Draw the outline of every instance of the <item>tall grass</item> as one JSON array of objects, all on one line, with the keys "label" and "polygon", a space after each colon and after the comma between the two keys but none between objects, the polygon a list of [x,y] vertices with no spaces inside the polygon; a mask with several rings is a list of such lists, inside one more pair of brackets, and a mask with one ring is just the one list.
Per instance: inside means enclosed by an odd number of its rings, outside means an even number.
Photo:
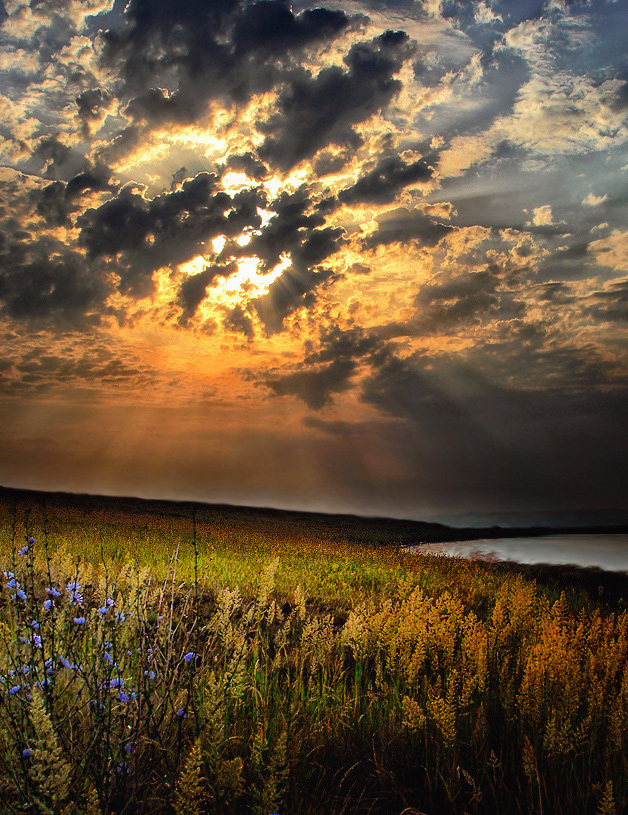
[{"label": "tall grass", "polygon": [[75,526],[72,535],[54,527],[57,520],[24,513],[7,524],[0,631],[0,797],[3,812],[64,813],[68,815],[135,813],[295,815],[489,813],[623,813],[628,804],[628,615],[581,601],[580,595],[542,591],[534,582],[475,564],[405,556],[312,540],[269,539],[206,528],[193,519],[167,530],[165,522],[132,537],[145,521],[107,528],[98,518]]}]

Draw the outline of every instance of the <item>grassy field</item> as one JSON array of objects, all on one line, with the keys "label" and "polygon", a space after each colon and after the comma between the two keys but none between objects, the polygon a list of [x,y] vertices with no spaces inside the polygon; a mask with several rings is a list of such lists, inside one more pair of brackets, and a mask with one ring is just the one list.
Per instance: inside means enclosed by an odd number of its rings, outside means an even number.
[{"label": "grassy field", "polygon": [[536,570],[401,554],[396,547],[358,545],[350,527],[345,536],[292,514],[286,522],[265,523],[243,511],[164,513],[159,507],[22,500],[0,502],[0,551],[3,573],[0,618],[0,811],[84,815],[117,813],[275,815],[513,813],[617,815],[628,811],[628,616],[622,608],[626,580],[576,571]]}]

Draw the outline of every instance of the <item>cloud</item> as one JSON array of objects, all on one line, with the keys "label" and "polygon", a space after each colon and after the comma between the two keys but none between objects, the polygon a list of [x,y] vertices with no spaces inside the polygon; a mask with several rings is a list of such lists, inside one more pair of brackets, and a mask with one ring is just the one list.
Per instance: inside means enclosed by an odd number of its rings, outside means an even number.
[{"label": "cloud", "polygon": [[423,158],[406,164],[398,155],[383,158],[375,167],[364,174],[350,187],[343,189],[338,195],[338,199],[341,203],[351,205],[359,203],[371,203],[384,204],[393,202],[400,190],[411,184],[428,181],[432,176],[432,169]]},{"label": "cloud", "polygon": [[205,298],[208,289],[211,283],[217,275],[227,275],[232,273],[238,268],[234,262],[225,266],[211,265],[196,274],[190,275],[182,280],[177,297],[177,301],[182,310],[180,325],[186,325],[190,319],[196,314],[198,307]]},{"label": "cloud", "polygon": [[377,228],[363,240],[363,244],[366,249],[372,249],[378,246],[415,241],[422,246],[433,246],[454,229],[452,225],[440,223],[419,209],[410,209],[402,207],[384,213],[376,218]]},{"label": "cloud", "polygon": [[582,204],[585,206],[593,207],[597,207],[605,203],[608,199],[608,193],[601,196],[596,196],[592,193],[590,193],[583,199]]},{"label": "cloud", "polygon": [[362,138],[354,128],[356,124],[365,121],[385,107],[401,89],[401,82],[394,78],[412,52],[408,35],[402,31],[387,31],[370,41],[354,44],[343,59],[348,71],[336,66],[322,69],[316,76],[305,70],[295,72],[278,98],[276,113],[258,124],[258,128],[266,137],[258,151],[261,158],[285,171],[330,145],[355,149],[362,143]]},{"label": "cloud", "polygon": [[533,209],[533,213],[532,224],[536,226],[548,226],[553,224],[553,219],[551,206],[545,205]]},{"label": "cloud", "polygon": [[[125,11],[124,25],[111,28],[101,34],[103,64],[118,72],[122,82],[118,94],[130,98],[127,114],[148,124],[169,122],[188,123],[201,117],[210,99],[244,102],[254,94],[267,91],[282,80],[292,57],[306,47],[332,40],[346,28],[349,21],[344,12],[322,8],[309,9],[295,15],[286,0],[264,0],[248,3],[237,0],[218,0],[208,3],[197,0],[154,0],[131,0]],[[175,85],[170,92],[165,90],[167,77],[175,77]]]},{"label": "cloud", "polygon": [[624,278],[623,280],[609,282],[604,289],[595,291],[586,299],[590,304],[585,309],[586,313],[604,322],[611,322],[628,323],[628,279]]},{"label": "cloud", "polygon": [[351,387],[353,377],[361,360],[370,356],[381,347],[381,343],[376,337],[368,335],[362,328],[344,330],[333,328],[322,333],[320,349],[306,356],[302,365],[287,373],[270,372],[261,380],[278,396],[293,395],[299,398],[314,410],[320,410],[331,403],[334,394],[345,391]]},{"label": "cloud", "polygon": [[87,267],[84,257],[53,238],[45,236],[35,240],[28,232],[11,236],[0,233],[0,313],[18,320],[39,321],[50,324],[70,325],[78,328],[98,324],[105,310],[105,304],[112,287],[103,274]]},{"label": "cloud", "polygon": [[252,320],[240,305],[235,305],[227,314],[223,322],[224,327],[229,330],[242,334],[250,341],[254,339],[255,334]]},{"label": "cloud", "polygon": [[605,266],[617,271],[625,273],[628,271],[628,232],[616,229],[609,236],[590,242],[587,249],[592,253],[598,265]]},{"label": "cloud", "polygon": [[486,322],[492,319],[511,319],[522,316],[526,309],[525,304],[514,297],[504,288],[499,274],[491,270],[462,274],[451,280],[423,285],[416,298],[417,314],[414,323],[418,330],[427,333],[449,333],[462,323],[475,323]]},{"label": "cloud", "polygon": [[332,269],[311,269],[292,265],[282,272],[281,276],[270,285],[268,293],[254,301],[253,304],[269,335],[281,331],[284,325],[285,318],[296,309],[305,306],[311,307],[316,299],[316,289],[335,277]]},{"label": "cloud", "polygon": [[258,228],[262,223],[257,208],[266,202],[262,194],[257,188],[244,190],[232,196],[219,189],[217,174],[201,173],[181,184],[180,189],[147,199],[127,185],[119,194],[97,208],[88,210],[76,220],[80,230],[78,244],[85,248],[91,258],[115,258],[115,268],[121,279],[120,289],[143,297],[152,290],[152,273],[159,267],[186,262],[199,253],[199,249],[217,235],[236,236],[246,227]]}]

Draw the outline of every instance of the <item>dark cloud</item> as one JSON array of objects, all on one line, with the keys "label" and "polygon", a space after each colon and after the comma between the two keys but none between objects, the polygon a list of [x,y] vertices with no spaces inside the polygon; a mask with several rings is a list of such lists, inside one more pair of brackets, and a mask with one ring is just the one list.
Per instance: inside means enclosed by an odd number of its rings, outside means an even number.
[{"label": "dark cloud", "polygon": [[498,268],[490,270],[478,271],[460,275],[453,279],[442,282],[430,283],[422,286],[415,300],[417,315],[413,323],[420,333],[447,333],[461,324],[472,324],[485,323],[494,319],[506,320],[522,317],[526,310],[525,303],[517,300],[503,285],[504,284]]},{"label": "dark cloud", "polygon": [[237,267],[235,263],[223,266],[210,265],[200,272],[187,277],[182,281],[178,294],[178,304],[182,309],[182,313],[180,323],[184,326],[188,321],[195,314],[200,304],[205,298],[209,285],[217,275],[223,275],[227,276],[235,271]]},{"label": "dark cloud", "polygon": [[380,245],[389,245],[395,243],[406,243],[410,241],[417,241],[419,245],[434,246],[446,235],[454,229],[452,225],[440,223],[419,210],[412,210],[402,207],[387,212],[377,218],[377,229],[364,240],[364,247],[368,249],[374,248]]},{"label": "dark cloud", "polygon": [[297,371],[274,378],[270,375],[265,382],[277,396],[292,395],[298,396],[311,408],[315,410],[323,408],[332,401],[332,394],[347,390],[350,386],[350,381],[355,369],[355,363],[349,359],[339,359],[314,369]]},{"label": "dark cloud", "polygon": [[624,279],[610,284],[606,290],[596,291],[588,299],[594,303],[586,307],[585,312],[599,320],[611,322],[628,323],[628,280]]},{"label": "dark cloud", "polygon": [[64,226],[70,224],[70,215],[80,210],[82,205],[79,199],[84,192],[106,190],[109,186],[107,182],[109,174],[104,172],[98,173],[90,171],[79,174],[66,183],[59,181],[55,181],[40,190],[31,192],[31,200],[35,201],[36,210],[50,226]]},{"label": "dark cloud", "polygon": [[363,175],[352,186],[341,191],[338,196],[339,201],[344,204],[369,203],[385,204],[393,201],[401,189],[413,183],[424,182],[430,179],[433,171],[423,158],[407,164],[398,156],[391,156],[381,160],[374,168]]},{"label": "dark cloud", "polygon": [[339,172],[351,159],[352,155],[351,151],[347,150],[343,150],[339,152],[335,152],[331,151],[321,151],[317,156],[313,165],[313,172],[318,177],[323,177],[327,175]]},{"label": "dark cloud", "polygon": [[334,277],[331,269],[311,269],[292,265],[283,272],[270,286],[267,294],[254,301],[254,306],[269,335],[282,330],[285,318],[296,309],[303,306],[312,306],[316,299],[316,289]]},{"label": "dark cloud", "polygon": [[401,88],[401,82],[393,77],[413,52],[408,36],[404,31],[387,31],[370,42],[355,43],[343,60],[348,70],[335,66],[321,70],[315,77],[308,71],[296,71],[278,98],[276,114],[258,125],[258,129],[267,136],[259,149],[260,157],[285,171],[329,145],[355,149],[360,145],[361,139],[353,126],[367,119],[387,105]]},{"label": "dark cloud", "polygon": [[248,177],[259,181],[268,176],[269,171],[265,164],[257,159],[250,151],[246,153],[237,155],[231,155],[227,161],[227,166],[230,170],[244,172]]},{"label": "dark cloud", "polygon": [[[252,3],[239,0],[214,0],[210,3],[202,0],[131,0],[125,11],[125,24],[102,32],[104,64],[118,71],[121,79],[118,95],[132,98],[126,112],[140,120],[156,124],[168,121],[191,122],[203,113],[208,100],[218,98],[241,102],[257,92],[267,91],[282,79],[292,57],[305,47],[328,41],[337,36],[350,23],[344,12],[318,8],[294,14],[286,0],[262,0]],[[171,87],[169,93],[159,87]]]},{"label": "dark cloud", "polygon": [[104,311],[106,298],[112,291],[103,274],[88,267],[84,257],[53,238],[43,236],[36,240],[20,241],[6,235],[1,243],[0,260],[0,291],[1,313],[16,319],[82,327],[98,323]]},{"label": "dark cloud", "polygon": [[230,236],[239,235],[246,226],[256,228],[262,224],[256,208],[266,203],[259,189],[244,190],[232,196],[218,189],[218,175],[200,172],[195,178],[185,181],[179,189],[148,199],[136,192],[130,187],[125,187],[119,194],[96,209],[90,209],[77,219],[77,225],[81,227],[78,244],[85,247],[90,258],[107,257],[116,259],[115,268],[121,278],[121,289],[144,296],[152,290],[152,272],[159,267],[185,262],[193,257],[205,243],[220,234]]},{"label": "dark cloud", "polygon": [[[315,299],[315,289],[333,277],[332,270],[320,268],[320,264],[339,250],[343,243],[343,228],[325,226],[325,216],[313,207],[309,188],[303,187],[292,193],[283,193],[266,207],[275,214],[271,219],[240,253],[257,256],[262,260],[261,271],[269,271],[279,263],[282,256],[290,255],[291,265],[270,286],[268,294],[255,301],[255,307],[268,332],[273,333],[281,330],[285,316],[303,305],[311,305]],[[235,251],[235,247],[230,247],[224,252]]]},{"label": "dark cloud", "polygon": [[336,326],[322,333],[320,348],[306,356],[303,363],[288,373],[271,373],[262,381],[278,395],[295,395],[313,409],[318,410],[331,403],[333,394],[347,390],[351,385],[351,380],[362,360],[381,352],[384,347],[378,338],[357,327],[343,331]]},{"label": "dark cloud", "polygon": [[239,304],[228,312],[223,322],[224,327],[229,330],[242,334],[250,341],[254,338],[255,334],[252,321],[250,317]]}]

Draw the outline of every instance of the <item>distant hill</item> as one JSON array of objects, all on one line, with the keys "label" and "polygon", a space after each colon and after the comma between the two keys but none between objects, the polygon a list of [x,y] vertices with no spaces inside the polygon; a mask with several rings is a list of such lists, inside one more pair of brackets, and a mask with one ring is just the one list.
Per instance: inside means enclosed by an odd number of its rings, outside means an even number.
[{"label": "distant hill", "polygon": [[550,526],[490,527],[452,527],[440,523],[359,516],[347,514],[331,514],[195,502],[162,500],[38,491],[0,487],[0,505],[6,514],[16,505],[61,510],[67,509],[89,515],[104,512],[111,516],[128,514],[191,519],[194,514],[198,523],[216,523],[231,525],[234,530],[280,533],[284,530],[293,532],[307,529],[320,538],[337,539],[368,545],[401,545],[487,538],[518,537],[576,532],[581,533],[628,532],[628,526],[568,526],[559,528]]}]

